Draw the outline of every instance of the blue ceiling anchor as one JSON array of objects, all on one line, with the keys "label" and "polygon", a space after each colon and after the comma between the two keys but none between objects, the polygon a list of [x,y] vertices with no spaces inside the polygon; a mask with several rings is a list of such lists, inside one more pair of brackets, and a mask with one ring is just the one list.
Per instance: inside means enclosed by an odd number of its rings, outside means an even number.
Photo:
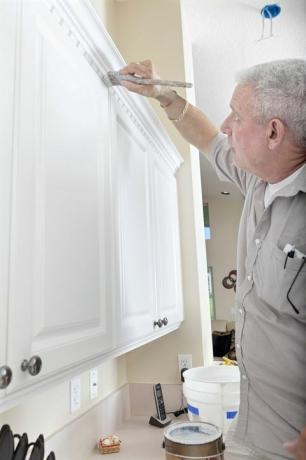
[{"label": "blue ceiling anchor", "polygon": [[[269,4],[264,6],[261,10],[262,22],[262,31],[261,36],[259,40],[261,40],[272,37],[273,36],[272,25],[272,20],[279,15],[281,11],[281,7],[277,4]],[[265,20],[266,19],[270,20],[270,34],[264,37]]]},{"label": "blue ceiling anchor", "polygon": [[270,4],[264,6],[261,11],[261,15],[266,19],[272,19],[280,14],[281,10],[281,7],[277,4]]}]

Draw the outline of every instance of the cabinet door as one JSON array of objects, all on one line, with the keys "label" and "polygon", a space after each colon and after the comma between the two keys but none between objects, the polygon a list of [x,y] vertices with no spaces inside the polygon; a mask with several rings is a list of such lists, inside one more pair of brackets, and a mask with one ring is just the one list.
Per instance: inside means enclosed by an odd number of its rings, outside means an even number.
[{"label": "cabinet door", "polygon": [[[13,112],[14,90],[14,61],[16,18],[16,4],[11,4],[8,2],[0,2],[0,60],[2,64],[0,75],[0,174],[0,254],[0,332],[0,368],[4,366],[9,366],[6,353],[7,331],[7,309],[9,253],[10,211],[11,189],[11,180],[12,158],[13,139],[12,128]],[[3,388],[0,392],[0,399],[6,394]]]},{"label": "cabinet door", "polygon": [[[15,109],[16,122],[14,135],[15,141],[13,164],[12,210],[8,350],[8,361],[14,370],[14,378],[10,390],[26,386],[61,370],[67,369],[99,355],[113,347],[112,336],[111,300],[107,289],[109,260],[107,223],[109,219],[108,198],[108,160],[109,138],[108,93],[71,37],[55,19],[55,15],[47,9],[44,2],[20,2],[20,33],[17,52],[17,91]],[[42,358],[42,372],[35,378],[20,370],[21,361],[37,354]]]},{"label": "cabinet door", "polygon": [[153,224],[155,245],[156,261],[157,301],[157,305],[156,318],[167,318],[169,326],[173,325],[178,322],[182,321],[183,317],[181,282],[180,248],[179,239],[179,231],[177,197],[177,187],[176,180],[169,168],[156,158],[152,168],[153,180],[154,223]]},{"label": "cabinet door", "polygon": [[147,335],[153,332],[153,314],[155,307],[154,267],[151,233],[151,228],[149,194],[149,181],[147,141],[122,106],[114,101],[113,110],[113,129],[112,133],[113,145],[112,160],[114,180],[114,207],[116,262],[116,284],[118,311],[118,319],[117,326],[118,336],[117,340],[121,344],[127,344]]}]

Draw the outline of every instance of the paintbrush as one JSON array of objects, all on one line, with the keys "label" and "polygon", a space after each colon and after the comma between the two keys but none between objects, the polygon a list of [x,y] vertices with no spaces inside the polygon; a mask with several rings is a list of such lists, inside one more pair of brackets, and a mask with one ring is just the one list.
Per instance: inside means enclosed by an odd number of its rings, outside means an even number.
[{"label": "paintbrush", "polygon": [[175,87],[192,88],[192,83],[183,82],[179,81],[166,80],[156,79],[149,79],[136,76],[128,75],[123,75],[118,72],[120,71],[110,71],[102,77],[103,82],[109,87],[112,86],[121,85],[121,81],[128,81],[136,84],[143,85],[157,85]]}]

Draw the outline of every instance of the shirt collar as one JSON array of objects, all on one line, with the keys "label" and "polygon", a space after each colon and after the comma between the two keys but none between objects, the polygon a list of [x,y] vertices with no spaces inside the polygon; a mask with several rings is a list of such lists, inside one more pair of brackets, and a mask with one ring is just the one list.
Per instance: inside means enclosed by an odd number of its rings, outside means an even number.
[{"label": "shirt collar", "polygon": [[[291,182],[287,185],[273,194],[268,205],[269,207],[277,197],[288,197],[297,195],[300,191],[306,193],[306,162],[301,168],[300,174]],[[264,199],[264,195],[265,189],[268,183],[259,177],[257,183],[255,186],[257,193],[262,194],[262,199]]]},{"label": "shirt collar", "polygon": [[284,187],[277,191],[273,195],[270,204],[278,197],[289,197],[294,196],[301,191],[305,193],[306,193],[306,164],[304,164],[301,168],[301,170],[299,174],[295,177],[293,181],[286,185]]}]

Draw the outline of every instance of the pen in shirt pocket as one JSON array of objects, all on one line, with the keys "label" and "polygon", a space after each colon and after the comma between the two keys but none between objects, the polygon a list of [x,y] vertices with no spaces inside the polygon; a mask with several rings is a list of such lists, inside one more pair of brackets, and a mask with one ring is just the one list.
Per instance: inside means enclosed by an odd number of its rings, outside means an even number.
[{"label": "pen in shirt pocket", "polygon": [[306,255],[304,254],[300,251],[293,245],[289,243],[287,243],[284,247],[283,251],[286,255],[285,264],[284,263],[284,268],[286,268],[287,261],[288,257],[293,258],[302,259],[306,259]]},{"label": "pen in shirt pocket", "polygon": [[287,243],[282,251],[286,253],[286,256],[283,269],[286,269],[287,262],[289,257],[291,258],[295,258],[301,261],[300,265],[294,276],[292,281],[287,292],[286,298],[296,313],[299,314],[299,310],[294,303],[292,299],[290,299],[290,294],[294,285],[304,266],[306,262],[306,255],[299,251],[295,246],[288,243]]}]

